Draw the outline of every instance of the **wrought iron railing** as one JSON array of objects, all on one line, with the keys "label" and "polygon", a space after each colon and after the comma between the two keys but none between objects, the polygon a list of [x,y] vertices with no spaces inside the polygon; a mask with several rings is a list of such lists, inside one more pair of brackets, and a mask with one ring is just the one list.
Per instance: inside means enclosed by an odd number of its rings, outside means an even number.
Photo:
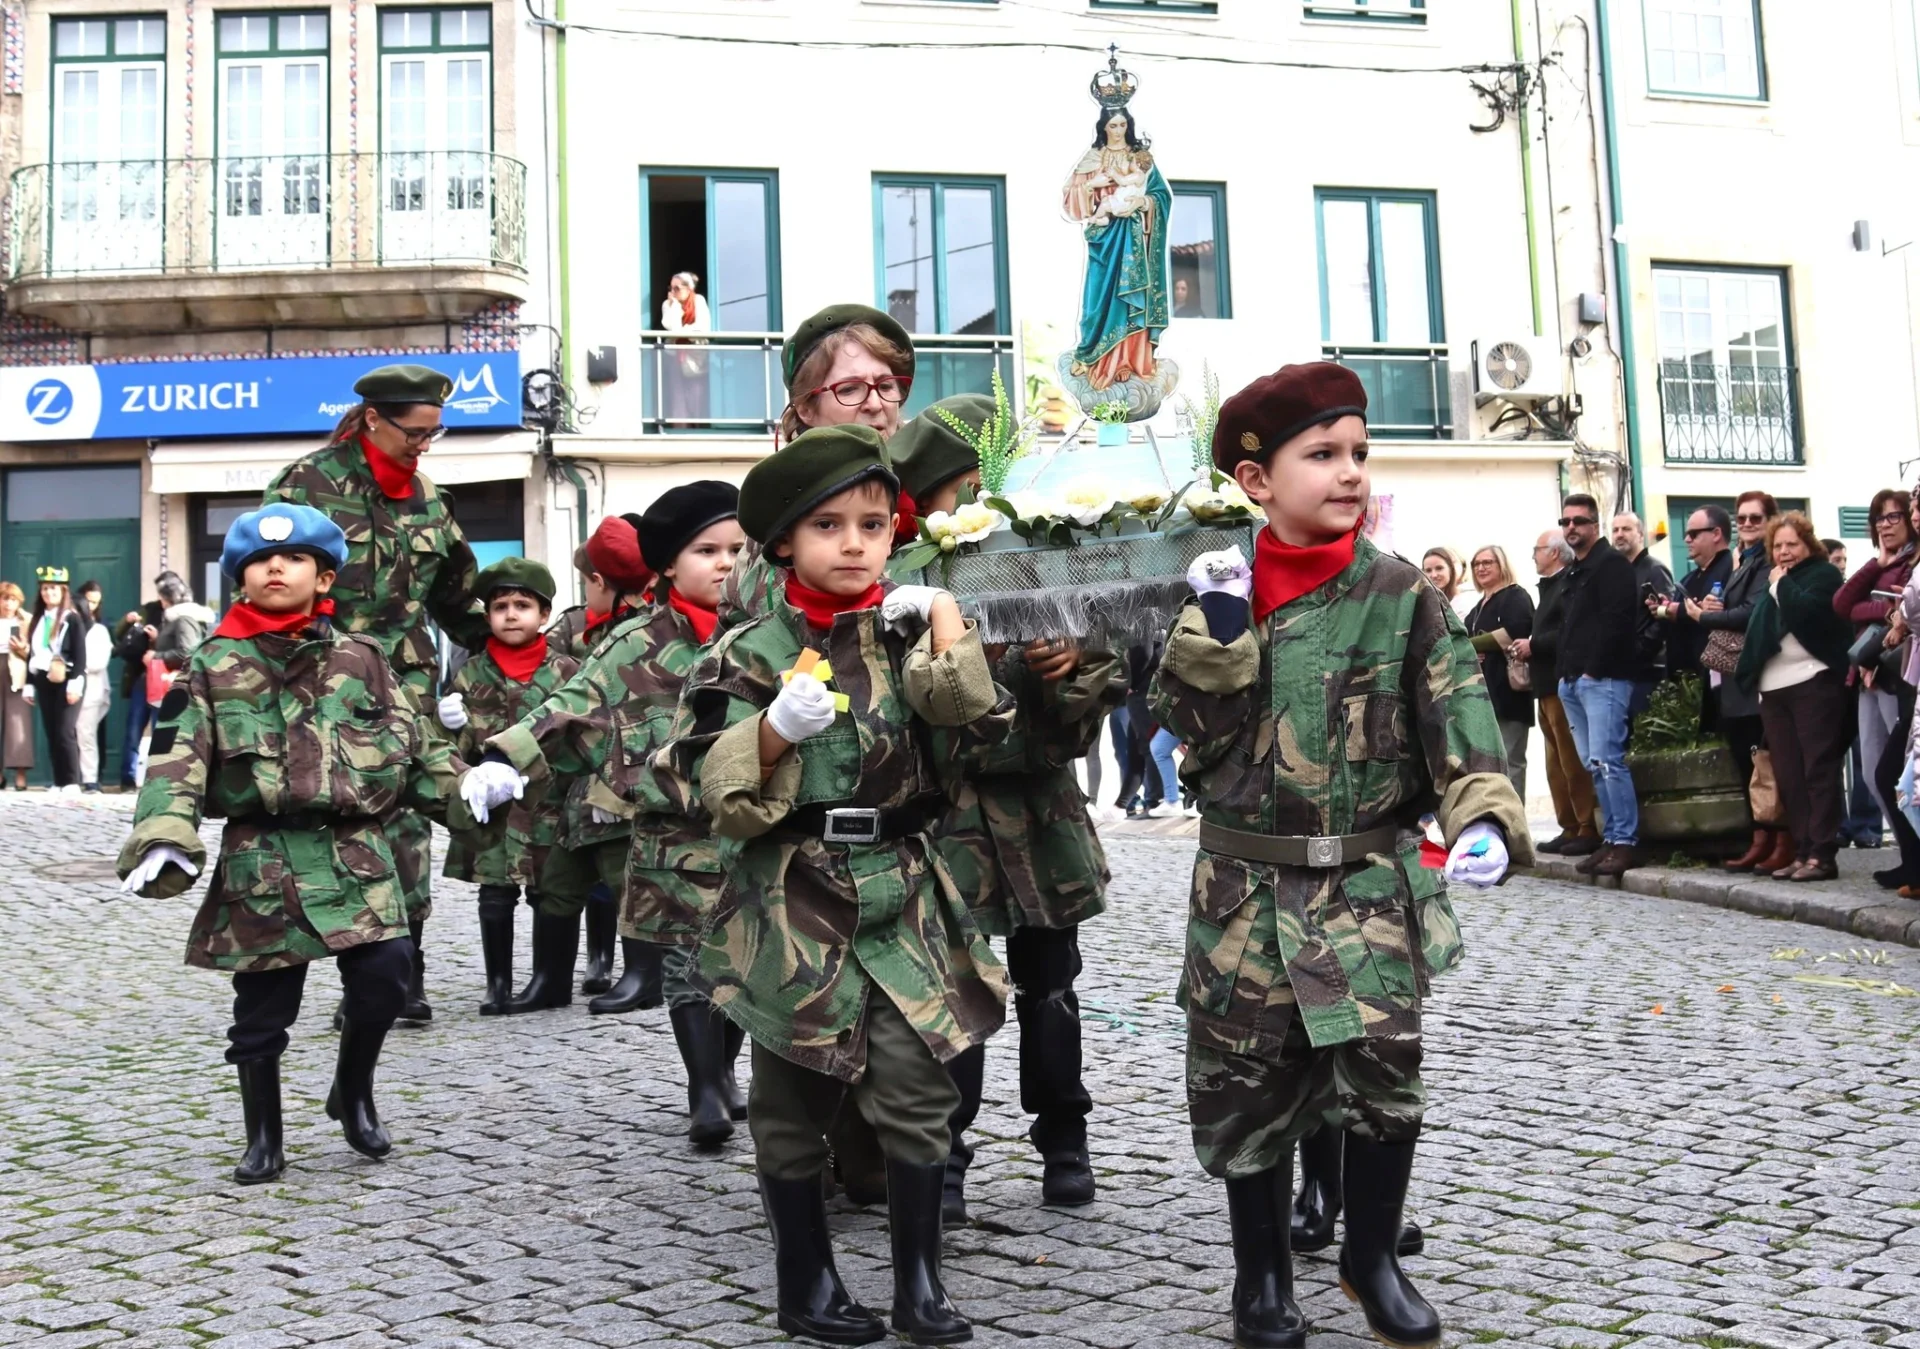
[{"label": "wrought iron railing", "polygon": [[1797,368],[1785,366],[1717,365],[1670,359],[1659,364],[1659,387],[1665,460],[1672,463],[1703,463],[1799,465],[1804,459],[1797,393]]},{"label": "wrought iron railing", "polygon": [[[650,329],[640,334],[643,431],[650,434],[758,433],[773,430],[788,401],[780,358],[784,334],[771,332],[717,332],[694,335]],[[1012,368],[1014,339],[1010,336],[914,335],[915,381],[902,416],[913,416],[930,403],[958,393],[990,391],[992,371],[997,367],[1012,396],[1017,397]]]},{"label": "wrought iron railing", "polygon": [[464,265],[526,271],[525,165],[484,151],[422,151],[361,154],[250,156],[198,159],[65,162],[27,166],[12,174],[9,279],[16,281],[61,277],[206,274],[232,271],[391,266]]},{"label": "wrought iron railing", "polygon": [[1383,439],[1452,439],[1453,433],[1448,355],[1445,346],[1393,347],[1377,345],[1328,345],[1322,348],[1324,358],[1354,370],[1368,393],[1368,436]]}]

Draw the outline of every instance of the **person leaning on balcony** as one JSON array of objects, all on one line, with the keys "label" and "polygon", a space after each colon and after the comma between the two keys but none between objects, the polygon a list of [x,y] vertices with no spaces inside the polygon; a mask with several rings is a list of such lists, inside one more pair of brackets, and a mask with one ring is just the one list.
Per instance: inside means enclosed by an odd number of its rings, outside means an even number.
[{"label": "person leaning on balcony", "polygon": [[1596,819],[1597,803],[1592,778],[1580,758],[1558,690],[1557,657],[1565,606],[1562,588],[1574,553],[1557,528],[1542,533],[1532,550],[1540,597],[1534,613],[1531,637],[1517,638],[1512,649],[1528,664],[1529,681],[1538,705],[1538,717],[1546,752],[1546,767],[1550,793],[1561,834],[1535,847],[1537,852],[1584,857],[1598,852],[1602,844]]},{"label": "person leaning on balcony", "polygon": [[1733,684],[1757,694],[1784,817],[1797,823],[1795,861],[1771,872],[1776,879],[1807,881],[1836,879],[1839,828],[1843,811],[1843,768],[1853,729],[1847,721],[1846,671],[1853,628],[1833,605],[1841,583],[1807,517],[1792,511],[1770,521],[1764,541],[1771,561],[1766,590],[1755,603]]},{"label": "person leaning on balcony", "polygon": [[[1684,601],[1684,614],[1708,633],[1727,631],[1744,636],[1756,603],[1765,590],[1771,566],[1766,557],[1765,535],[1767,524],[1780,513],[1776,500],[1766,492],[1748,491],[1735,501],[1734,520],[1738,544],[1738,561],[1719,600],[1710,596]],[[1730,750],[1738,768],[1750,785],[1754,753],[1764,743],[1759,698],[1717,671],[1708,670],[1703,700],[1702,727],[1717,731]],[[1794,861],[1794,846],[1788,829],[1757,829],[1753,849],[1725,865],[1731,871],[1772,871]],[[1766,852],[1755,855],[1764,844]]]},{"label": "person leaning on balcony", "polygon": [[[708,353],[705,344],[689,340],[675,343],[672,359],[663,364],[665,415],[668,425],[704,427],[709,418],[710,405],[707,366]],[[661,313],[661,328],[668,331],[707,333],[713,329],[707,300],[697,293],[698,275],[684,270],[671,277]]]},{"label": "person leaning on balcony", "polygon": [[[1876,591],[1900,594],[1914,570],[1915,538],[1909,517],[1912,503],[1907,493],[1889,488],[1875,493],[1869,511],[1869,522],[1879,550],[1842,584],[1833,602],[1837,615],[1849,621],[1856,640],[1875,624],[1889,624],[1895,613],[1895,602],[1874,597]],[[1876,780],[1878,767],[1900,718],[1900,676],[1894,672],[1879,673],[1869,666],[1848,669],[1848,684],[1857,686],[1857,717],[1862,775],[1870,785]],[[1874,791],[1882,814],[1889,816],[1898,814],[1895,801]],[[1875,843],[1880,832],[1873,828]]]},{"label": "person leaning on balcony", "polygon": [[1523,804],[1526,798],[1528,736],[1535,723],[1535,704],[1527,692],[1513,689],[1509,678],[1507,653],[1496,638],[1501,631],[1514,640],[1532,635],[1535,611],[1531,598],[1517,583],[1505,551],[1494,544],[1475,550],[1469,565],[1480,597],[1464,622],[1479,660],[1503,739],[1508,777]]}]

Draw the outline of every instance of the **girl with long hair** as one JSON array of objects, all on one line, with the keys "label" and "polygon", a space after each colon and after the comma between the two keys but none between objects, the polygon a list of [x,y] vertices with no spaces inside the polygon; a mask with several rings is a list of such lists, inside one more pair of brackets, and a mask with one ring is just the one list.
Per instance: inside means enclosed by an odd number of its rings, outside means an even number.
[{"label": "girl with long hair", "polygon": [[77,734],[78,709],[85,692],[87,615],[72,603],[69,573],[65,567],[45,566],[38,568],[39,594],[29,628],[28,672],[34,701],[39,707],[52,761],[55,790],[65,795],[78,795],[80,767]]}]

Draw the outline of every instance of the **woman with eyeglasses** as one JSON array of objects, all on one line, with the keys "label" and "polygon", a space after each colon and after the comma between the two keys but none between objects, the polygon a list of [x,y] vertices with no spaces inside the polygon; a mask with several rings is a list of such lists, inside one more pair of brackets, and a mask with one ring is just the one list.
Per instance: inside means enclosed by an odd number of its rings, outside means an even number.
[{"label": "woman with eyeglasses", "polygon": [[903,404],[911,391],[915,367],[914,351],[907,331],[891,315],[864,305],[846,304],[830,306],[804,321],[783,346],[782,357],[789,401],[779,421],[779,441],[784,446],[808,428],[857,423],[871,427],[887,440],[900,429]]},{"label": "woman with eyeglasses", "polygon": [[[1914,570],[1915,536],[1908,516],[1912,505],[1908,493],[1887,487],[1874,494],[1869,511],[1869,522],[1879,551],[1844,582],[1833,600],[1836,613],[1850,622],[1855,641],[1876,625],[1889,625],[1895,614],[1895,602],[1875,597],[1875,592],[1901,593]],[[1900,716],[1900,662],[1897,652],[1883,662],[1851,666],[1847,682],[1855,690],[1862,778],[1871,785]],[[1897,815],[1896,803],[1875,788],[1873,794],[1883,816]],[[1878,846],[1880,831],[1875,825],[1870,843],[1863,840],[1861,846]],[[1881,651],[1889,650],[1884,637],[1892,631],[1885,627]]]},{"label": "woman with eyeglasses", "polygon": [[1535,723],[1534,699],[1530,694],[1511,687],[1506,650],[1496,635],[1503,632],[1509,641],[1529,638],[1533,632],[1534,606],[1525,589],[1517,584],[1508,557],[1500,546],[1486,545],[1473,553],[1470,568],[1480,598],[1466,616],[1465,625],[1480,659],[1482,671],[1504,741],[1508,777],[1521,801],[1526,801],[1527,750],[1529,734]]}]

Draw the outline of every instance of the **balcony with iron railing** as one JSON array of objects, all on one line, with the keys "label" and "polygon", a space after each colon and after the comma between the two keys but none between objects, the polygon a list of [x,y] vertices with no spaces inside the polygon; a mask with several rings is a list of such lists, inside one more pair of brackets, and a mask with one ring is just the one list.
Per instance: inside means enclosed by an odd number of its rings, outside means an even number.
[{"label": "balcony with iron railing", "polygon": [[1367,432],[1374,439],[1445,440],[1454,438],[1448,353],[1446,346],[1389,346],[1377,344],[1324,345],[1323,358],[1352,369],[1368,392]]},{"label": "balcony with iron railing", "polygon": [[1669,464],[1696,465],[1716,464],[1797,466],[1804,463],[1804,443],[1799,413],[1796,366],[1724,365],[1680,360],[1660,361],[1658,378],[1664,457]]},{"label": "balcony with iron railing", "polygon": [[359,321],[432,321],[465,317],[501,299],[527,298],[525,166],[504,156],[467,150],[72,162],[31,165],[12,174],[8,269],[10,310],[66,326],[100,331],[161,330],[255,323],[291,326]]}]

